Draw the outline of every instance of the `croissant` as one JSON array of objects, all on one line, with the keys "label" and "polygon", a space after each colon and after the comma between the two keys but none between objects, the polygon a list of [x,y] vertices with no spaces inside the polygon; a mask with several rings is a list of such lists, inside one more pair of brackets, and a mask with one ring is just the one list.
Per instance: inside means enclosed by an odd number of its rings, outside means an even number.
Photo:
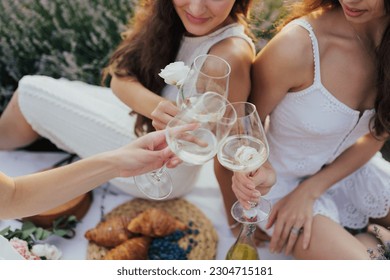
[{"label": "croissant", "polygon": [[147,236],[156,237],[160,237],[168,235],[172,233],[176,230],[182,230],[186,229],[186,225],[172,216],[164,210],[160,208],[149,208],[131,220],[127,227],[128,230],[134,233],[138,233]]},{"label": "croissant", "polygon": [[135,237],[127,240],[123,243],[119,245],[107,252],[107,253],[104,257],[105,260],[143,260],[147,259],[149,245],[151,241],[150,237],[143,236],[139,237]]},{"label": "croissant", "polygon": [[127,230],[127,226],[131,219],[130,217],[124,216],[113,216],[98,224],[95,228],[88,230],[85,234],[86,239],[97,244],[97,245],[110,248],[118,245],[129,239],[133,234]]}]

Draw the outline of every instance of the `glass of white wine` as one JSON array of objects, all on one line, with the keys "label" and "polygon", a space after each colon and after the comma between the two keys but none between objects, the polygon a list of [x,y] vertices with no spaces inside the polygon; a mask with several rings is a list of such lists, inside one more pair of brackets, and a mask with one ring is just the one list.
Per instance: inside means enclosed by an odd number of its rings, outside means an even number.
[{"label": "glass of white wine", "polygon": [[[166,138],[169,148],[184,162],[188,164],[201,165],[213,158],[217,153],[219,145],[226,137],[236,120],[236,113],[234,108],[228,100],[219,94],[209,93],[202,95],[175,116],[167,125],[166,130]],[[184,132],[180,127],[189,124],[196,124],[196,128]]]},{"label": "glass of white wine", "polygon": [[180,86],[176,101],[179,108],[183,108],[192,103],[204,93],[210,93],[219,94],[226,98],[228,97],[229,83],[229,79],[231,68],[228,62],[219,56],[208,54],[202,54],[195,58],[192,64],[189,72],[183,84]]},{"label": "glass of white wine", "polygon": [[[247,102],[237,102],[232,104],[237,114],[237,120],[231,129],[228,135],[220,146],[217,156],[221,165],[230,170],[236,172],[243,172],[249,174],[253,174],[267,161],[269,154],[269,149],[263,126],[254,104]],[[237,201],[233,206],[231,210],[231,214],[235,220],[241,223],[259,223],[267,219],[271,210],[271,205],[269,201],[261,197],[257,203],[253,203],[251,209],[247,210]]]},{"label": "glass of white wine", "polygon": [[[179,112],[167,125],[165,130],[167,143],[170,149],[184,162],[188,164],[201,165],[205,163],[216,155],[220,143],[228,134],[236,119],[236,113],[234,107],[230,104],[226,98],[218,94],[209,93],[204,94]],[[168,197],[174,187],[170,176],[165,166],[155,171],[134,177],[135,182],[138,188],[148,197],[156,200],[160,200]]]}]

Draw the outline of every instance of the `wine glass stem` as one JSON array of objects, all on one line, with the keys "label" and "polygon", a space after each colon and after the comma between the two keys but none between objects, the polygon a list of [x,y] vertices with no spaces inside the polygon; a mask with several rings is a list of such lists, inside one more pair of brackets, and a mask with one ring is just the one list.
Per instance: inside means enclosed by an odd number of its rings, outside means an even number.
[{"label": "wine glass stem", "polygon": [[167,167],[166,166],[166,162],[162,167],[157,170],[156,170],[152,172],[151,171],[151,175],[155,181],[156,180],[157,182],[161,181],[161,178]]}]

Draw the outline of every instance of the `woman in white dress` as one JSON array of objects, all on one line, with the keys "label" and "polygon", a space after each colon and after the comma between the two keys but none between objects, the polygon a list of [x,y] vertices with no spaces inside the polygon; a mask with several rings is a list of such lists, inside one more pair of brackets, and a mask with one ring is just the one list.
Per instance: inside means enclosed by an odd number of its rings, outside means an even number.
[{"label": "woman in white dress", "polygon": [[[374,247],[375,240],[352,235],[345,228],[363,229],[371,222],[390,227],[390,163],[384,160],[379,151],[390,134],[390,0],[323,0],[310,0],[297,3],[287,24],[257,56],[253,68],[253,90],[251,96],[263,121],[269,115],[269,125],[267,133],[270,149],[270,162],[277,173],[277,182],[265,197],[272,201],[273,207],[266,229],[271,236],[270,251],[290,253],[297,259],[368,259],[367,247]],[[235,174],[234,192],[242,203],[248,207],[248,202],[260,193],[243,184],[242,174]]]},{"label": "woman in white dress", "polygon": [[[158,74],[165,66],[174,61],[182,61],[189,66],[197,55],[208,53],[223,57],[231,65],[231,72],[229,90],[229,99],[233,101],[246,100],[250,90],[250,68],[255,55],[255,49],[246,24],[246,20],[252,0],[226,0],[222,1],[208,0],[204,1],[192,0],[141,0],[131,28],[124,33],[125,38],[113,54],[109,65],[105,71],[106,77],[111,76],[111,88],[93,86],[80,82],[41,76],[27,76],[22,78],[18,88],[0,120],[0,150],[11,149],[27,145],[41,136],[47,138],[61,149],[78,155],[82,158],[117,148],[154,129],[162,129],[179,110],[174,103],[176,99],[177,87],[166,85]],[[201,167],[181,165],[170,171],[174,186],[173,192],[169,198],[182,196],[191,190]],[[111,182],[118,187],[136,197],[145,197],[134,185],[133,179],[116,178]]]}]

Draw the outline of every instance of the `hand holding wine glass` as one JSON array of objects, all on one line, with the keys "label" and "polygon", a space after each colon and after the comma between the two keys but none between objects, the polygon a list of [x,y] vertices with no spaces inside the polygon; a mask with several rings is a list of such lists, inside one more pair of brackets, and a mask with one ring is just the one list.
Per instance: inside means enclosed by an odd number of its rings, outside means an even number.
[{"label": "hand holding wine glass", "polygon": [[[220,146],[218,153],[218,160],[224,167],[232,171],[245,173],[248,175],[257,171],[268,159],[269,151],[268,145],[263,127],[255,106],[247,102],[232,103],[237,113],[237,120],[224,141]],[[260,198],[258,203],[254,204],[251,209],[247,210],[238,202],[233,205],[231,212],[234,219],[241,223],[257,223],[267,219],[271,209],[270,203],[263,198]]]}]

